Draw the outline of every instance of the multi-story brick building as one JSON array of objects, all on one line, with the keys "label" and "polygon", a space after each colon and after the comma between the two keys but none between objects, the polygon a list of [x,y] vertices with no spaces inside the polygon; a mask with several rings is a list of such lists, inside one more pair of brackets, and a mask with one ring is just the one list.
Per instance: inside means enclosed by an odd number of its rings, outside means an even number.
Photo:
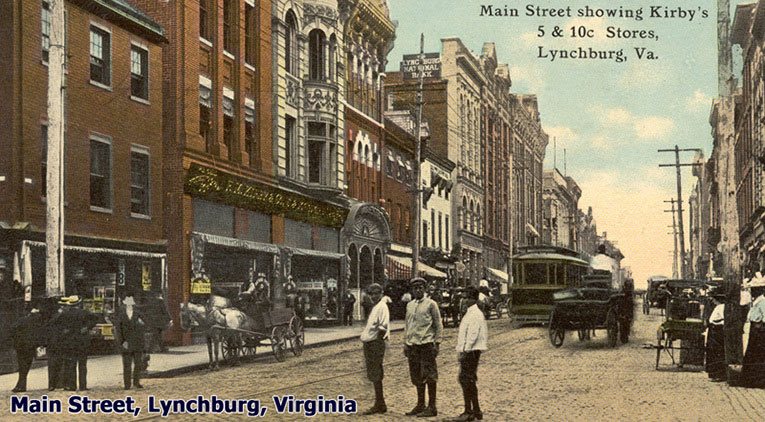
[{"label": "multi-story brick building", "polygon": [[[166,41],[163,28],[140,10],[124,0],[82,1],[65,1],[66,65],[64,156],[64,244],[65,279],[62,294],[84,296],[86,309],[107,314],[115,310],[116,298],[129,293],[141,296],[144,291],[160,292],[164,286],[165,237],[163,231],[163,210],[166,204],[162,174],[164,150],[163,135],[162,47]],[[46,185],[48,133],[47,94],[48,61],[50,52],[51,8],[48,1],[13,0],[0,3],[0,36],[4,40],[0,52],[0,112],[4,117],[4,124],[0,126],[0,146],[4,152],[0,158],[0,254],[7,263],[17,262],[15,273],[23,284],[30,286],[32,297],[46,297],[45,267]],[[0,327],[9,328],[9,321],[0,321]]]},{"label": "multi-story brick building", "polygon": [[507,283],[507,271],[510,254],[510,227],[511,209],[512,156],[511,107],[510,90],[511,82],[508,64],[499,64],[494,43],[484,43],[480,58],[481,70],[487,83],[482,87],[481,118],[481,137],[484,168],[485,207],[484,236],[484,262],[487,268],[485,276],[497,282]]},{"label": "multi-story brick building", "polygon": [[543,171],[542,167],[549,138],[542,128],[540,118],[537,99],[535,95],[520,95],[512,94],[511,111],[513,135],[513,193],[512,197],[514,204],[513,233],[513,247],[524,245],[531,245],[541,243],[540,234],[542,230],[542,199]]},{"label": "multi-story brick building", "polygon": [[569,176],[565,176],[555,167],[551,170],[544,171],[543,182],[543,210],[544,216],[542,238],[544,244],[563,247],[573,250],[577,250],[579,245],[578,204],[582,192],[577,183]]}]

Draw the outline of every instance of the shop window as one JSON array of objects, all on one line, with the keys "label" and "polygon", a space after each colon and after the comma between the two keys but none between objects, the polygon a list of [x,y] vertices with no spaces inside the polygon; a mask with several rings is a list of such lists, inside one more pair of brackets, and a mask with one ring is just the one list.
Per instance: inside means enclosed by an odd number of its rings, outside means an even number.
[{"label": "shop window", "polygon": [[91,208],[95,208],[109,210],[112,208],[112,179],[111,156],[111,145],[110,140],[103,138],[91,138],[90,145],[90,202]]},{"label": "shop window", "polygon": [[317,232],[317,236],[316,243],[313,249],[330,252],[339,252],[339,230],[337,229],[326,227],[318,227]]},{"label": "shop window", "polygon": [[192,204],[193,208],[194,224],[193,222],[194,231],[209,234],[230,237],[234,237],[234,211],[233,207],[222,204],[207,201],[199,199],[194,199]]},{"label": "shop window", "polygon": [[248,224],[248,228],[246,236],[246,240],[249,240],[264,243],[271,243],[271,216],[253,211],[248,211],[247,214]]},{"label": "shop window", "polygon": [[111,34],[107,31],[94,25],[90,25],[90,80],[107,87],[111,85],[111,55],[110,40]]},{"label": "shop window", "polygon": [[147,50],[134,44],[131,47],[131,96],[145,100],[149,99],[148,90],[148,76],[148,50]]},{"label": "shop window", "polygon": [[149,215],[149,155],[146,150],[138,149],[131,149],[131,198],[130,203],[131,209],[131,213],[142,215]]}]

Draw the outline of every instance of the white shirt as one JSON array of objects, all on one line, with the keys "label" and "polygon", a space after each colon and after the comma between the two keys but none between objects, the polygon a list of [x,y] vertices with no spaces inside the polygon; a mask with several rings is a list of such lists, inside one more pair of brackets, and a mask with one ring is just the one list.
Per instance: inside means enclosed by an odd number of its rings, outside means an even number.
[{"label": "white shirt", "polygon": [[713,310],[709,318],[709,323],[713,325],[720,325],[720,326],[724,324],[724,310],[725,304],[717,304]]},{"label": "white shirt", "polygon": [[747,319],[751,322],[765,322],[765,295],[760,295],[753,301],[752,306],[748,314]]},{"label": "white shirt", "polygon": [[488,332],[488,327],[483,313],[475,303],[468,308],[466,313],[460,323],[457,341],[456,351],[461,352],[467,352],[479,350],[483,351],[487,350]]},{"label": "white shirt", "polygon": [[360,337],[362,342],[368,342],[377,339],[381,330],[386,331],[382,339],[387,340],[389,337],[389,311],[387,303],[391,300],[387,296],[383,296],[379,302],[373,307],[368,318],[367,323]]}]

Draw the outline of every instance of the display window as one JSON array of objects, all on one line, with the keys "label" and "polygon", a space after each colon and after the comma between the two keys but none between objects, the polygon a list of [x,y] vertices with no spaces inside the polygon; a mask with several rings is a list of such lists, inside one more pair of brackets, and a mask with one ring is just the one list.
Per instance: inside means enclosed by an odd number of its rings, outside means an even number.
[{"label": "display window", "polygon": [[291,264],[292,276],[296,284],[305,316],[307,320],[338,319],[339,304],[338,285],[337,281],[339,278],[340,260],[322,257],[295,255],[292,259]]}]

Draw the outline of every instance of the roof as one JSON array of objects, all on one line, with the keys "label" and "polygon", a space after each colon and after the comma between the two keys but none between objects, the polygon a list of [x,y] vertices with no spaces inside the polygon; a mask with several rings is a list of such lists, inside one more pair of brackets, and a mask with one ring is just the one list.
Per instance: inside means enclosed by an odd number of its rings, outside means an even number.
[{"label": "roof", "polygon": [[[92,0],[88,1],[80,0],[73,0],[84,8],[93,8],[104,9],[113,14],[117,19],[121,19],[136,26],[151,36],[162,41],[166,41],[164,28],[145,13],[127,0]],[[108,15],[103,17],[108,19]]]},{"label": "roof", "polygon": [[516,255],[512,260],[517,261],[548,260],[561,261],[573,263],[585,266],[590,266],[587,262],[581,259],[573,257],[555,253],[530,253],[528,254]]}]

